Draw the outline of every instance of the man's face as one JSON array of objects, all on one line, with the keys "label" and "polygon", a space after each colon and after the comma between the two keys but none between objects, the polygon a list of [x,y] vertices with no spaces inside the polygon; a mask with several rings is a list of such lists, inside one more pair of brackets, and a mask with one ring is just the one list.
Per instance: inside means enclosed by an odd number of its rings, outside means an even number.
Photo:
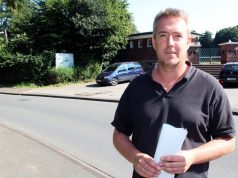
[{"label": "man's face", "polygon": [[157,55],[158,61],[161,65],[171,66],[175,66],[179,64],[180,63],[184,63],[185,60],[187,60],[187,49],[189,48],[190,40],[191,40],[190,36],[188,32],[187,26],[185,22],[182,18],[171,16],[167,17],[166,17],[159,20],[159,25],[157,26],[157,30],[155,35],[152,39],[153,48],[155,49]]}]

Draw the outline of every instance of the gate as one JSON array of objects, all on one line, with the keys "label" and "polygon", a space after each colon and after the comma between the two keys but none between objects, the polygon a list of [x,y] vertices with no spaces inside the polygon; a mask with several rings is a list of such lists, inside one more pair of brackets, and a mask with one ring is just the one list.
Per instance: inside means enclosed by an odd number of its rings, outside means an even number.
[{"label": "gate", "polygon": [[198,59],[199,64],[221,64],[221,49],[219,48],[199,48],[199,52]]}]

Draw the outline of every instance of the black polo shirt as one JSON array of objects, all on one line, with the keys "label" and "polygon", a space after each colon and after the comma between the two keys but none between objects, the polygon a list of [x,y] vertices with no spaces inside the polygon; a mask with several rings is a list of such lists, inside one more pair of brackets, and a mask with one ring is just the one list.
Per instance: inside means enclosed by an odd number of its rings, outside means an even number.
[{"label": "black polo shirt", "polygon": [[[129,136],[132,136],[132,141],[136,148],[143,152],[148,154],[153,157],[154,155],[160,132],[163,123],[167,123],[175,127],[188,129],[188,133],[182,148],[184,150],[195,148],[209,141],[213,138],[226,136],[231,137],[235,137],[235,130],[234,123],[232,119],[232,114],[228,99],[222,87],[214,77],[192,66],[190,66],[189,70],[185,77],[180,81],[167,93],[160,84],[152,80],[152,72],[147,73],[138,77],[129,84],[122,96],[118,105],[112,125],[119,131]],[[203,163],[205,164],[192,165],[186,173],[174,176],[177,178],[207,178],[207,171],[210,163]],[[134,170],[133,178],[139,177]]]}]

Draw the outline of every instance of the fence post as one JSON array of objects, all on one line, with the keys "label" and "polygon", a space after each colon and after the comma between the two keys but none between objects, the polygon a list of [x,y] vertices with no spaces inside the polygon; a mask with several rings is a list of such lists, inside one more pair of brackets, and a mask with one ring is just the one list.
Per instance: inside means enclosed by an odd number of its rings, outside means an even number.
[{"label": "fence post", "polygon": [[209,52],[210,60],[210,64],[212,64],[212,53],[211,49],[213,48],[209,48]]}]

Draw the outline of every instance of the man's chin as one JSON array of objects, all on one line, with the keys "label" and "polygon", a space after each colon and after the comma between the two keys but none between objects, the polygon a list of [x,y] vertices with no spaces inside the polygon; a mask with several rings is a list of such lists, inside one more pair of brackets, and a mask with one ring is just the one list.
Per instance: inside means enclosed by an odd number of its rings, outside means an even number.
[{"label": "man's chin", "polygon": [[179,64],[179,60],[177,59],[172,59],[164,61],[164,64],[167,65],[175,66]]}]

